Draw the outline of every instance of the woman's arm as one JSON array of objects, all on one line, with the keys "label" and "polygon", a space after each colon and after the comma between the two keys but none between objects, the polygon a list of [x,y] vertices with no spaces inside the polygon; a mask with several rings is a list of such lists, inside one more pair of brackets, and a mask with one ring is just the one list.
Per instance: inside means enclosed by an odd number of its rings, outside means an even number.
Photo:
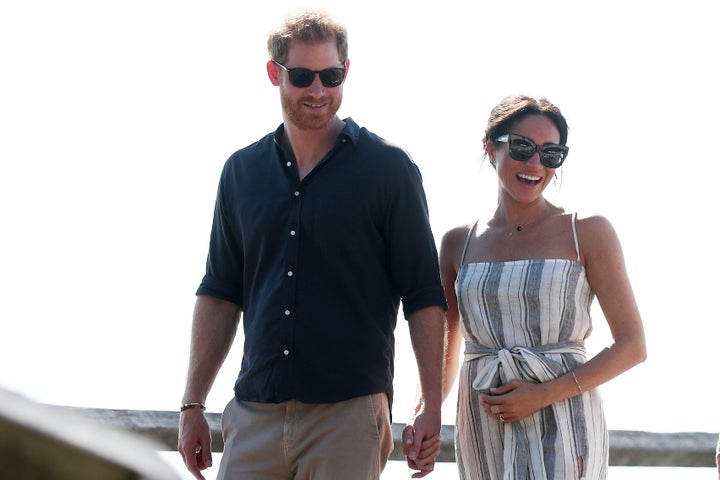
[{"label": "woman's arm", "polygon": [[457,300],[455,288],[455,283],[460,265],[460,259],[462,251],[469,229],[468,227],[459,227],[447,232],[443,237],[439,254],[439,262],[441,278],[448,306],[446,314],[446,335],[447,341],[445,350],[442,395],[443,401],[447,398],[457,376],[459,368],[459,357],[462,338]]},{"label": "woman's arm", "polygon": [[582,259],[586,269],[588,281],[595,294],[610,329],[614,342],[576,370],[575,374],[583,390],[590,390],[608,381],[645,360],[647,355],[644,330],[640,314],[626,269],[621,244],[614,229],[608,220],[600,216],[594,216],[578,221],[578,234]]}]

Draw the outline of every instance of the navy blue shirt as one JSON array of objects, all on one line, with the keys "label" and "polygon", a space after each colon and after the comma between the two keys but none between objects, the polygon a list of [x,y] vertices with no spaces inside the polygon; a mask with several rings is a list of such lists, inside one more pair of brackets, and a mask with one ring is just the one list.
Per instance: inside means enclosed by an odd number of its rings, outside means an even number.
[{"label": "navy blue shirt", "polygon": [[231,156],[225,164],[219,184],[205,276],[197,292],[239,304],[243,312],[244,345],[242,365],[235,387],[237,399],[275,403],[293,399],[307,403],[328,403],[385,391],[392,400],[394,330],[401,299],[405,316],[431,305],[446,307],[437,264],[437,252],[429,221],[426,201],[419,170],[404,151],[348,119],[333,148],[301,182],[293,153],[280,145],[284,126]]}]

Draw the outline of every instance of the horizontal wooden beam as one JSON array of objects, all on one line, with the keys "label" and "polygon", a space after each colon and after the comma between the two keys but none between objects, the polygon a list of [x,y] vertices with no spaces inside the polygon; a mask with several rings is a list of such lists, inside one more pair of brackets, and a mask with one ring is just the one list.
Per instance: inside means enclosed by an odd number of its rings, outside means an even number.
[{"label": "horizontal wooden beam", "polygon": [[[614,430],[610,432],[610,466],[644,466],[711,467],[715,466],[715,453],[718,437],[718,433],[694,432],[664,433]],[[170,450],[175,450],[177,446],[177,431],[179,416],[178,412],[68,408],[77,414],[103,425],[126,431],[134,432],[150,439]],[[454,462],[454,425],[443,425],[441,433],[441,450],[438,460],[442,462]],[[220,427],[220,413],[208,413],[206,415],[211,426],[213,451],[222,451],[223,444]],[[404,460],[400,441],[403,424],[392,424],[395,446],[390,460]]]}]

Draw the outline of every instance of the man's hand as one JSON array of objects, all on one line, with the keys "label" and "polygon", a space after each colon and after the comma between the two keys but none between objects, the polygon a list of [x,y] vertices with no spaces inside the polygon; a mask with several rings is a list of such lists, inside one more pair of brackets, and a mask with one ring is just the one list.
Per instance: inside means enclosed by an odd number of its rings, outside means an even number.
[{"label": "man's hand", "polygon": [[185,411],[180,414],[178,445],[178,449],[183,459],[187,469],[199,480],[205,480],[200,471],[212,466],[211,441],[210,431],[208,423],[201,409],[197,408],[193,408]]},{"label": "man's hand", "polygon": [[410,424],[406,426],[402,433],[402,447],[408,466],[413,470],[420,470],[413,474],[411,478],[422,478],[434,470],[435,461],[440,451],[440,430],[441,426],[440,413],[432,413],[421,411]]}]

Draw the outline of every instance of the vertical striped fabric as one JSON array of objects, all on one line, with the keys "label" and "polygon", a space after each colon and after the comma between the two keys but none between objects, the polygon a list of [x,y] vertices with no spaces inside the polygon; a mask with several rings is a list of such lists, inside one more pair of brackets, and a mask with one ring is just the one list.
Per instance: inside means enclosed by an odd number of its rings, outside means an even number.
[{"label": "vertical striped fabric", "polygon": [[589,310],[594,297],[581,263],[566,259],[540,259],[466,264],[459,271],[456,286],[462,333],[465,339],[465,357],[460,374],[456,437],[456,456],[461,478],[489,480],[550,479],[560,480],[586,478],[595,480],[607,478],[608,458],[608,435],[599,392],[594,390],[548,407],[521,421],[503,424],[481,410],[479,392],[517,378],[535,382],[547,381],[560,376],[586,361],[584,342],[592,330]]}]

